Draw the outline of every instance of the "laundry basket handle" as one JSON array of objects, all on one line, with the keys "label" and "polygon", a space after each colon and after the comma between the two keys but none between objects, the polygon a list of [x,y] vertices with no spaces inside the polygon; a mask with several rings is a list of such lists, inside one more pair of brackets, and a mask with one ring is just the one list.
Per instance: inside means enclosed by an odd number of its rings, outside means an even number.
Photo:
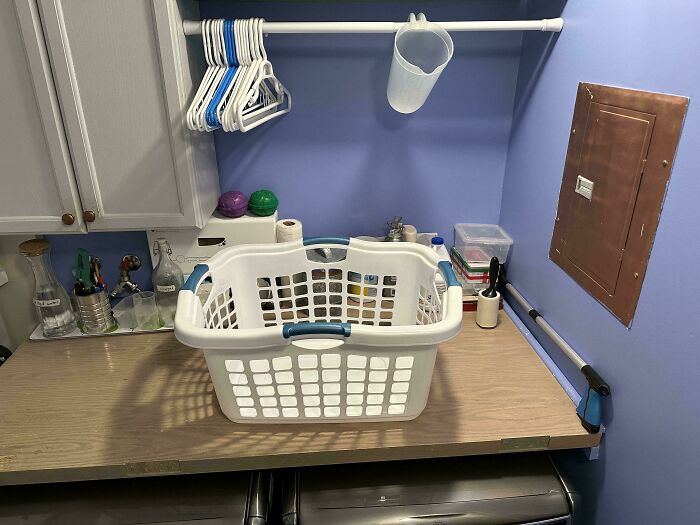
[{"label": "laundry basket handle", "polygon": [[448,287],[455,286],[461,286],[454,272],[452,265],[449,261],[438,261],[438,266],[444,277]]},{"label": "laundry basket handle", "polygon": [[200,282],[203,278],[209,271],[209,266],[206,264],[199,264],[194,267],[192,272],[183,286],[180,290],[188,290],[192,292],[192,293],[196,293],[196,290]]},{"label": "laundry basket handle", "polygon": [[284,325],[282,329],[282,334],[285,339],[296,336],[305,335],[328,335],[344,337],[349,337],[351,334],[351,325],[348,323],[342,323],[316,322],[314,323],[304,323]]},{"label": "laundry basket handle", "polygon": [[345,246],[349,245],[350,239],[347,237],[307,237],[303,239],[303,245],[306,246],[321,244],[336,244]]}]

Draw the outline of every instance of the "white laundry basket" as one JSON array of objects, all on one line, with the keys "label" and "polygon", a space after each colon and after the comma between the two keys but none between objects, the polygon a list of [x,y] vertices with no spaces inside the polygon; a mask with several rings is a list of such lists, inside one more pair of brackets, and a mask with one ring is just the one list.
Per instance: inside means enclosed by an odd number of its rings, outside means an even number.
[{"label": "white laundry basket", "polygon": [[[462,291],[450,264],[431,249],[415,243],[382,243],[343,238],[315,238],[276,244],[236,246],[219,252],[206,263],[197,266],[179,294],[174,333],[180,342],[203,350],[222,411],[234,422],[279,423],[406,420],[416,418],[426,406],[438,344],[455,336],[462,327]],[[440,271],[449,287],[443,295],[438,294],[434,280]]]}]

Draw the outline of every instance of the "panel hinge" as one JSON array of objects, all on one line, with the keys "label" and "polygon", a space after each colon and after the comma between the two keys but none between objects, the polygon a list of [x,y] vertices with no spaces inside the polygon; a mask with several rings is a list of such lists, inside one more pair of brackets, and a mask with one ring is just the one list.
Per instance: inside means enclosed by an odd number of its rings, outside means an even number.
[{"label": "panel hinge", "polygon": [[643,174],[645,170],[645,168],[647,164],[647,158],[643,159],[641,165],[641,169],[640,173]]}]

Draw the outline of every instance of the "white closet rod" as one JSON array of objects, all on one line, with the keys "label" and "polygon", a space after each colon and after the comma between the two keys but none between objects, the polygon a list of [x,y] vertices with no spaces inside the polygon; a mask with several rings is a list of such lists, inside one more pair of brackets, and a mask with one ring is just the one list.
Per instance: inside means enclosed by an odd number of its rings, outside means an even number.
[{"label": "white closet rod", "polygon": [[[263,22],[263,32],[267,34],[278,33],[396,33],[405,22]],[[460,21],[434,22],[448,31],[528,31],[561,32],[564,22],[563,18],[553,18],[554,19],[506,21]],[[201,21],[183,20],[183,28],[185,35],[194,35],[201,34]]]}]

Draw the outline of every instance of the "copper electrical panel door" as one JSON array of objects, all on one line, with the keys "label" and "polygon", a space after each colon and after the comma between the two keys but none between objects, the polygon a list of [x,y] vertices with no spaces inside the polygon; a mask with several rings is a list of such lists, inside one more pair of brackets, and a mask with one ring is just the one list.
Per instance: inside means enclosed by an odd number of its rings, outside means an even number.
[{"label": "copper electrical panel door", "polygon": [[579,87],[550,253],[550,258],[561,267],[623,322],[629,325],[634,314],[662,205],[665,190],[688,102],[687,98],[581,83]]}]

